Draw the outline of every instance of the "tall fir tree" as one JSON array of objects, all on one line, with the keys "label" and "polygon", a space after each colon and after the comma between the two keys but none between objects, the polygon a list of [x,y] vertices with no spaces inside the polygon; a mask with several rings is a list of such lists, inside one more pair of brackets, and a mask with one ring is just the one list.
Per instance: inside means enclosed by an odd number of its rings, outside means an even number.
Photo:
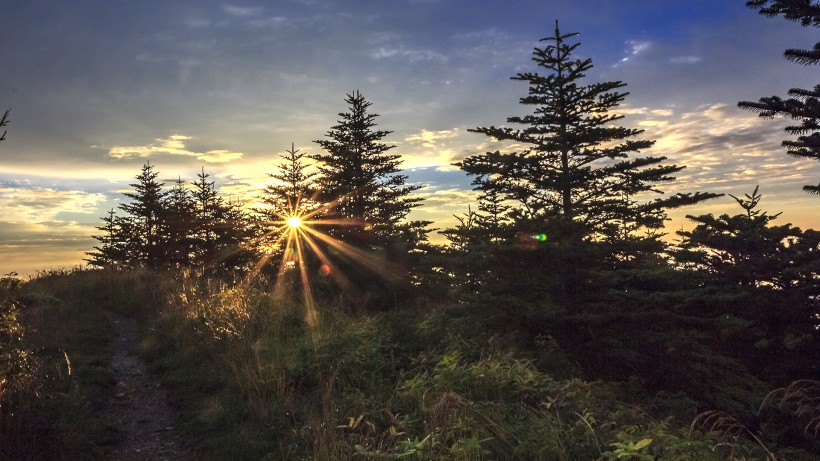
[{"label": "tall fir tree", "polygon": [[781,213],[771,215],[758,208],[761,197],[756,186],[751,195],[747,194],[743,198],[731,196],[745,212],[731,216],[726,214],[716,217],[710,214],[697,216],[690,215],[686,217],[697,224],[691,231],[677,231],[682,239],[679,248],[673,253],[678,263],[704,272],[709,279],[725,285],[758,286],[767,286],[782,290],[814,281],[820,276],[820,257],[820,242],[815,231],[804,231],[789,224],[772,226],[771,222],[778,218]]},{"label": "tall fir tree", "polygon": [[154,167],[148,162],[143,166],[140,174],[135,177],[138,182],[131,184],[135,191],[124,193],[132,201],[122,204],[119,208],[126,213],[131,221],[133,235],[131,236],[134,256],[139,260],[140,264],[150,268],[157,269],[164,265],[166,249],[163,244],[163,235],[165,231],[165,201],[168,193],[162,189],[164,184],[157,180],[159,174],[154,171]]},{"label": "tall fir tree", "polygon": [[[709,194],[677,194],[671,197],[645,200],[638,206],[634,199],[658,192],[657,184],[673,180],[673,175],[684,167],[663,165],[664,157],[633,157],[639,152],[652,146],[653,141],[634,139],[642,130],[613,126],[623,116],[612,112],[628,94],[618,91],[626,85],[619,81],[582,84],[586,72],[592,68],[592,59],[577,59],[572,56],[580,44],[566,42],[576,34],[561,34],[556,21],[555,35],[541,40],[551,43],[543,48],[535,48],[532,60],[547,73],[523,72],[511,78],[529,83],[529,95],[520,99],[521,104],[535,107],[531,115],[508,117],[508,123],[523,125],[521,129],[490,126],[471,130],[501,141],[510,141],[527,146],[522,151],[506,153],[495,151],[469,157],[456,165],[475,177],[473,184],[482,192],[498,194],[518,205],[513,212],[517,226],[523,230],[547,232],[550,241],[569,244],[586,240],[602,240],[614,223],[630,223],[636,229],[658,229],[665,218],[664,209],[694,203],[713,196]],[[656,238],[650,231],[647,238]]]},{"label": "tall fir tree", "polygon": [[376,129],[376,119],[379,115],[367,112],[371,105],[358,90],[345,98],[350,112],[339,113],[340,119],[326,134],[327,139],[314,141],[327,152],[309,157],[319,162],[320,175],[316,181],[320,191],[319,200],[329,205],[325,218],[333,222],[344,222],[344,225],[330,225],[326,228],[333,237],[362,248],[378,246],[400,246],[406,250],[413,248],[426,239],[428,221],[406,221],[409,211],[421,203],[422,199],[410,194],[423,186],[406,185],[407,176],[402,174],[400,155],[388,153],[396,146],[385,143],[381,140],[392,132]]},{"label": "tall fir tree", "polygon": [[[340,113],[338,123],[327,132],[325,139],[315,141],[326,152],[309,156],[318,162],[319,175],[316,180],[319,191],[317,198],[324,208],[321,218],[322,230],[337,240],[356,249],[357,256],[349,255],[337,261],[345,274],[361,292],[353,297],[357,304],[386,306],[397,299],[398,287],[405,286],[420,265],[419,259],[426,246],[429,221],[407,221],[408,213],[423,200],[410,194],[422,187],[406,184],[407,176],[401,173],[400,155],[389,153],[395,146],[382,142],[383,138],[392,132],[375,128],[378,115],[368,112],[371,105],[358,90],[345,97],[350,111]],[[386,279],[378,281],[373,272]]]},{"label": "tall fir tree", "polygon": [[215,258],[217,251],[217,222],[223,202],[216,189],[215,182],[209,180],[210,174],[206,174],[203,167],[197,175],[197,180],[192,184],[193,188],[191,193],[193,201],[196,226],[195,227],[195,258],[198,264],[202,265]]},{"label": "tall fir tree", "polygon": [[[784,140],[781,145],[787,149],[787,154],[799,158],[807,158],[820,161],[820,84],[811,89],[794,88],[789,90],[787,100],[776,96],[760,98],[758,102],[742,101],[737,104],[740,108],[756,112],[763,118],[773,118],[779,116],[787,117],[799,123],[785,127],[786,132],[797,137],[796,139]],[[804,27],[820,27],[820,5],[811,0],[748,0],[745,5],[758,10],[763,16],[772,17],[781,15],[788,20],[798,22]],[[820,65],[820,41],[811,49],[787,49],[784,54],[787,60],[803,65]],[[813,194],[820,194],[820,183],[816,185],[804,185],[803,190]]]},{"label": "tall fir tree", "polygon": [[278,167],[278,172],[268,174],[275,182],[266,187],[261,198],[266,207],[262,209],[263,217],[273,225],[280,224],[290,217],[305,217],[314,212],[320,207],[316,199],[318,192],[314,183],[318,172],[307,172],[308,166],[304,161],[305,153],[301,152],[292,144],[291,149],[281,156],[282,161]]},{"label": "tall fir tree", "polygon": [[192,264],[197,243],[196,237],[197,225],[194,200],[190,192],[185,186],[185,181],[178,177],[165,199],[164,209],[166,229],[163,235],[164,245],[166,249],[165,260],[171,267],[185,267]]},{"label": "tall fir tree", "polygon": [[106,217],[101,218],[104,224],[95,228],[103,232],[101,235],[93,235],[91,236],[99,242],[98,246],[93,247],[94,251],[85,253],[89,257],[84,259],[91,265],[100,268],[113,269],[119,269],[128,267],[129,256],[127,243],[129,238],[125,235],[124,218],[116,216],[115,210],[111,209]]}]

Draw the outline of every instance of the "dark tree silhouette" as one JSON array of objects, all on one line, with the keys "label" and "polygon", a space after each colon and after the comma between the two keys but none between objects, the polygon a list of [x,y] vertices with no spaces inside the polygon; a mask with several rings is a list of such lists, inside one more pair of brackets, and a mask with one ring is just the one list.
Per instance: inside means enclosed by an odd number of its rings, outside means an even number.
[{"label": "dark tree silhouette", "polygon": [[426,239],[427,231],[423,229],[429,222],[405,222],[408,213],[421,202],[421,198],[409,196],[412,192],[422,187],[416,185],[406,186],[407,175],[400,174],[400,155],[387,153],[396,146],[383,143],[382,139],[392,132],[375,129],[377,114],[367,113],[371,105],[359,91],[347,95],[345,101],[349,107],[349,111],[338,115],[342,118],[326,134],[327,139],[316,141],[327,153],[309,156],[319,162],[320,175],[316,181],[320,190],[319,201],[330,205],[325,218],[338,221],[345,221],[345,225],[328,227],[328,232],[336,238],[363,248],[377,246],[393,245],[402,242],[402,246],[411,248]]},{"label": "dark tree silhouette", "polygon": [[[820,84],[811,89],[794,88],[789,90],[787,100],[776,96],[760,98],[757,102],[742,101],[737,104],[740,108],[756,112],[762,117],[769,118],[780,116],[791,118],[799,124],[785,127],[785,132],[798,138],[785,140],[781,143],[787,150],[787,154],[799,158],[808,158],[820,161]],[[758,10],[763,16],[772,17],[781,15],[788,20],[798,22],[804,27],[820,27],[820,6],[811,0],[749,0],[745,5]],[[820,41],[811,49],[787,49],[784,54],[787,60],[803,65],[820,65]],[[802,189],[813,194],[820,194],[820,184],[816,185],[805,185]]]},{"label": "dark tree silhouette", "polygon": [[471,130],[501,141],[511,141],[528,146],[521,151],[508,153],[497,151],[469,157],[456,165],[475,177],[473,184],[481,191],[496,194],[518,205],[512,212],[516,226],[523,230],[547,231],[552,241],[571,243],[586,240],[600,240],[606,235],[613,235],[612,226],[626,228],[632,232],[642,229],[654,230],[661,227],[666,217],[664,209],[694,203],[715,195],[709,194],[678,194],[668,198],[637,202],[649,193],[657,193],[657,183],[673,181],[673,175],[684,167],[660,165],[666,157],[628,157],[652,146],[653,141],[633,139],[643,131],[613,125],[622,115],[611,113],[628,94],[617,91],[626,85],[618,81],[581,84],[586,72],[593,67],[591,59],[577,59],[572,56],[580,43],[569,44],[566,40],[578,34],[561,34],[556,23],[555,35],[541,40],[551,42],[547,47],[534,49],[532,60],[548,73],[523,72],[511,78],[529,83],[529,94],[520,100],[521,104],[535,107],[531,115],[509,117],[507,122],[525,126],[520,129],[490,126]]},{"label": "dark tree silhouette", "polygon": [[137,183],[130,184],[135,190],[124,194],[132,200],[128,203],[121,204],[119,208],[127,214],[132,222],[135,242],[135,253],[144,266],[156,269],[163,265],[165,249],[163,243],[165,208],[165,201],[168,193],[162,190],[164,184],[156,180],[158,175],[148,161],[143,167],[140,174],[136,176]]},{"label": "dark tree silhouette", "polygon": [[185,181],[179,177],[166,197],[164,205],[164,218],[166,230],[163,234],[163,244],[165,251],[164,259],[171,267],[188,267],[193,261],[197,244],[196,236],[197,224],[195,203],[191,193],[185,186]]},{"label": "dark tree silhouette", "polygon": [[196,259],[200,264],[214,259],[217,253],[217,223],[224,204],[216,189],[214,181],[209,181],[210,174],[205,173],[203,168],[197,175],[197,180],[193,184],[193,188],[191,193],[194,204],[194,208],[196,219]]},{"label": "dark tree silhouette", "polygon": [[303,160],[306,154],[301,152],[292,144],[291,149],[281,156],[282,160],[277,173],[271,173],[267,175],[277,182],[267,186],[263,193],[262,201],[267,207],[261,210],[264,219],[268,221],[270,227],[276,227],[281,226],[282,222],[290,217],[303,217],[315,211],[319,206],[316,197],[318,193],[314,182],[318,172],[307,172],[308,167]]},{"label": "dark tree silhouette", "polygon": [[251,219],[239,204],[225,201],[217,192],[204,169],[193,184],[193,190],[186,189],[184,180],[178,179],[169,192],[162,189],[164,184],[157,181],[158,174],[150,163],[146,163],[133,186],[135,191],[124,194],[132,200],[119,206],[124,216],[117,216],[114,210],[102,219],[103,225],[97,228],[102,234],[94,237],[99,243],[86,259],[91,265],[109,268],[129,268],[144,267],[156,269],[195,267],[230,277],[248,269],[256,252],[247,244],[255,234]]},{"label": "dark tree silhouette", "polygon": [[94,251],[85,253],[89,257],[85,259],[90,265],[102,268],[119,269],[129,267],[128,263],[130,259],[128,242],[129,238],[127,231],[129,230],[124,219],[117,216],[115,210],[111,209],[106,217],[101,218],[104,224],[95,228],[103,232],[103,235],[91,235],[94,239],[98,240],[99,245],[93,247]]},{"label": "dark tree silhouette", "polygon": [[386,304],[395,302],[398,286],[407,287],[415,268],[419,266],[419,257],[425,250],[429,221],[407,221],[408,213],[422,202],[421,198],[410,195],[422,186],[406,185],[407,176],[400,173],[400,155],[388,153],[395,146],[384,143],[382,139],[392,132],[375,129],[378,115],[367,112],[371,105],[360,92],[356,91],[345,98],[350,111],[339,114],[340,120],[326,134],[327,139],[314,141],[324,149],[325,153],[309,156],[319,162],[319,175],[316,180],[319,191],[317,198],[327,210],[322,212],[322,230],[334,238],[367,254],[357,257],[381,262],[366,269],[358,262],[339,260],[342,270],[361,291],[357,304]]},{"label": "dark tree silhouette", "polygon": [[770,225],[781,213],[770,215],[758,208],[761,197],[756,186],[751,195],[746,194],[744,198],[731,196],[743,209],[745,213],[731,216],[727,214],[716,217],[710,214],[686,217],[697,224],[692,231],[677,231],[682,238],[679,250],[673,252],[678,262],[706,272],[710,278],[717,279],[722,283],[752,286],[768,285],[781,290],[791,287],[796,281],[794,277],[800,272],[799,263],[803,258],[795,250],[806,250],[798,242],[812,239],[813,232],[806,233],[788,224],[777,226]]},{"label": "dark tree silhouette", "polygon": [[208,268],[212,271],[224,271],[228,273],[247,270],[251,260],[255,259],[255,250],[248,245],[255,235],[252,219],[242,208],[240,204],[223,199],[219,194],[213,181],[209,180],[210,175],[201,170],[193,184],[192,195],[195,225],[193,229],[195,262],[197,266]]}]

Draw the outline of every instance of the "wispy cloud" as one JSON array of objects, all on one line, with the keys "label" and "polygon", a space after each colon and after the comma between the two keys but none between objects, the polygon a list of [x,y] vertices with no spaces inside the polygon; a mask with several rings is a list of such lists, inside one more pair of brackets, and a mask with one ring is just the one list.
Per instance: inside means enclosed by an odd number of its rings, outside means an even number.
[{"label": "wispy cloud", "polygon": [[464,130],[457,128],[445,130],[423,130],[405,137],[401,146],[405,157],[405,168],[434,167],[441,171],[452,170],[456,168],[450,165],[460,159],[460,147],[463,141]]},{"label": "wispy cloud", "polygon": [[227,4],[222,4],[222,11],[229,15],[234,17],[241,18],[258,15],[262,13],[264,9],[260,7],[245,7]]},{"label": "wispy cloud", "polygon": [[370,57],[377,60],[396,58],[400,58],[413,63],[424,61],[435,61],[443,64],[448,62],[448,58],[443,54],[427,49],[411,49],[400,45],[395,47],[387,46],[382,46],[370,52]]},{"label": "wispy cloud", "polygon": [[625,63],[646,52],[651,49],[653,45],[651,41],[635,40],[630,40],[626,42],[627,48],[627,56],[624,57],[617,63],[613,66],[617,66],[620,64]]},{"label": "wispy cloud", "polygon": [[91,193],[80,191],[62,191],[49,188],[20,188],[0,187],[0,222],[11,223],[35,223],[57,220],[59,214],[73,213],[86,214],[93,216],[99,213],[98,206],[107,200],[104,194],[98,193]]},{"label": "wispy cloud", "polygon": [[195,157],[197,160],[209,163],[222,163],[237,160],[243,157],[242,153],[221,149],[210,150],[202,152],[198,152],[190,150],[186,147],[185,141],[191,140],[193,137],[182,135],[172,135],[167,138],[159,138],[155,140],[157,142],[142,146],[120,146],[109,148],[109,157],[120,159],[125,159],[138,157],[145,158],[156,155],[169,155]]},{"label": "wispy cloud", "polygon": [[688,55],[690,56],[679,56],[670,58],[668,62],[675,64],[683,64],[687,65],[696,64],[702,61],[704,59],[699,56],[694,56]]},{"label": "wispy cloud", "polygon": [[652,153],[668,156],[670,162],[688,166],[680,175],[678,186],[686,190],[709,190],[719,192],[739,193],[757,184],[767,182],[800,184],[811,179],[814,162],[791,159],[786,156],[780,144],[783,137],[782,123],[766,120],[724,104],[703,105],[695,110],[681,113],[652,111],[642,120],[637,122],[637,126],[646,130],[645,137],[657,140]]}]

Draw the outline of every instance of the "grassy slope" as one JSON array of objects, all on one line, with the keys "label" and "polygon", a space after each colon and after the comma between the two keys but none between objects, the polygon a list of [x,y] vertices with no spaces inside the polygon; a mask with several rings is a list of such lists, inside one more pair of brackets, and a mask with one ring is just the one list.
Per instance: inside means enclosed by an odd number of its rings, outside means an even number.
[{"label": "grassy slope", "polygon": [[5,425],[0,436],[0,459],[19,460],[55,460],[106,459],[110,449],[121,438],[116,430],[104,417],[103,407],[105,400],[114,393],[116,384],[109,366],[112,353],[113,332],[106,311],[144,315],[151,311],[152,296],[139,295],[140,291],[153,294],[146,283],[154,284],[153,277],[146,274],[111,274],[87,272],[45,274],[40,278],[25,284],[19,293],[20,319],[24,333],[22,345],[32,364],[26,386],[7,396]]},{"label": "grassy slope", "polygon": [[[3,430],[4,444],[16,437],[21,459],[73,459],[102,458],[117,436],[98,417],[95,405],[113,386],[104,367],[109,357],[111,336],[104,309],[138,317],[145,328],[140,352],[167,386],[180,409],[183,429],[200,442],[207,460],[238,459],[440,459],[673,460],[765,459],[765,453],[755,444],[687,430],[698,409],[696,403],[685,396],[667,393],[647,394],[635,383],[584,382],[574,362],[549,336],[522,350],[514,337],[490,333],[474,305],[425,305],[366,315],[347,315],[330,306],[320,306],[318,328],[308,328],[303,307],[297,302],[278,300],[263,292],[193,278],[174,282],[160,274],[84,272],[53,275],[28,283],[23,294],[27,346],[39,360],[39,398],[19,399],[13,431]],[[73,373],[68,376],[65,355],[69,357]]]}]

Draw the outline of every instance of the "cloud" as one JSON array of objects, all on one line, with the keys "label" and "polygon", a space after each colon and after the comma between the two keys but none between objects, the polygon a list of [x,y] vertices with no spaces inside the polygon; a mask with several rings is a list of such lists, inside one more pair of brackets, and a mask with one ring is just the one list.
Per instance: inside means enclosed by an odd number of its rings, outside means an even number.
[{"label": "cloud", "polygon": [[62,191],[49,188],[24,188],[0,187],[0,221],[8,223],[36,223],[57,220],[59,214],[84,214],[95,216],[99,213],[98,207],[107,200],[104,194],[79,191]]},{"label": "cloud", "polygon": [[159,138],[155,140],[157,142],[142,146],[120,146],[109,148],[109,156],[116,159],[143,158],[161,154],[194,157],[198,160],[210,163],[223,163],[241,159],[244,154],[222,149],[211,150],[203,152],[198,152],[190,150],[186,147],[185,141],[191,140],[193,137],[182,135],[172,135],[167,138]]},{"label": "cloud", "polygon": [[627,52],[627,56],[621,59],[620,62],[616,63],[613,67],[617,66],[620,64],[625,63],[651,49],[653,45],[651,41],[630,40],[626,42],[628,48]]},{"label": "cloud", "polygon": [[741,193],[757,184],[774,182],[778,188],[788,183],[799,188],[799,184],[812,182],[814,162],[789,159],[780,145],[784,135],[782,130],[784,121],[774,122],[723,104],[712,104],[699,107],[694,110],[678,113],[648,113],[646,118],[636,122],[637,126],[645,130],[644,137],[657,140],[652,154],[668,156],[669,162],[688,166],[679,175],[675,188],[685,190],[707,190],[717,192]]},{"label": "cloud", "polygon": [[384,46],[370,52],[370,57],[377,60],[396,58],[402,58],[412,63],[427,61],[434,61],[444,64],[448,62],[447,56],[437,52],[427,49],[410,49],[403,46],[393,47]]},{"label": "cloud", "polygon": [[670,58],[670,62],[674,64],[696,64],[702,61],[703,58],[699,56],[679,56]]},{"label": "cloud", "polygon": [[263,8],[259,7],[244,7],[227,4],[223,4],[222,7],[223,12],[233,17],[242,18],[251,16],[255,16],[263,12]]},{"label": "cloud", "polygon": [[446,130],[431,130],[423,129],[404,138],[402,146],[405,161],[404,168],[436,167],[440,171],[457,169],[450,164],[459,160],[461,156],[459,147],[463,142],[464,131],[458,128],[453,128]]}]

